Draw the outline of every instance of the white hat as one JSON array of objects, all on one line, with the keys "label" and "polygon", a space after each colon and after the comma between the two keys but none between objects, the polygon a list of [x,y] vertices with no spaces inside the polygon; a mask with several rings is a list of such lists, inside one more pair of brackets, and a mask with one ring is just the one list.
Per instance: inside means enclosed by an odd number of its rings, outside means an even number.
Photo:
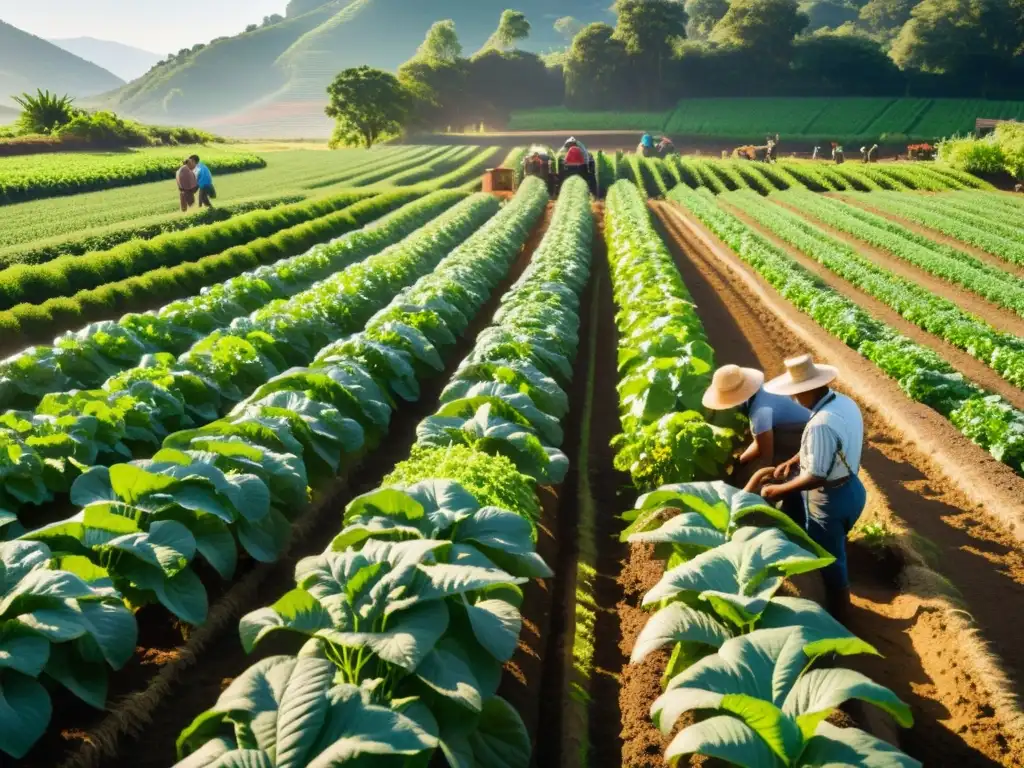
[{"label": "white hat", "polygon": [[722,367],[715,371],[711,385],[703,395],[702,402],[704,407],[713,410],[725,410],[739,406],[757,393],[764,381],[764,375],[761,371],[750,368],[743,368],[730,364]]},{"label": "white hat", "polygon": [[765,390],[770,393],[782,395],[793,395],[806,392],[826,386],[837,378],[839,374],[838,369],[832,366],[815,364],[809,354],[785,360],[786,373],[765,384]]}]

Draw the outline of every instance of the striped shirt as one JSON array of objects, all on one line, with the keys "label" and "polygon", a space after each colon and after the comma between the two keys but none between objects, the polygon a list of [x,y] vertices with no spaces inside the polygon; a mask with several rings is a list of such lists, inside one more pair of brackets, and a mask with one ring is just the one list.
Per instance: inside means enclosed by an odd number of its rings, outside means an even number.
[{"label": "striped shirt", "polygon": [[831,391],[815,407],[802,436],[800,454],[800,465],[802,472],[833,482],[859,472],[863,445],[863,419],[858,407],[849,397]]}]

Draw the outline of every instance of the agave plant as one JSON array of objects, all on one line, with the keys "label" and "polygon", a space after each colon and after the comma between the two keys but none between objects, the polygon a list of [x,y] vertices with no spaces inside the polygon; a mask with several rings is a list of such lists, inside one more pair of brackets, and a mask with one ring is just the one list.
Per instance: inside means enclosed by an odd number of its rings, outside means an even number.
[{"label": "agave plant", "polygon": [[[104,708],[107,691],[107,666],[120,670],[133,654],[137,635],[136,622],[108,581],[89,584],[75,573],[57,566],[48,548],[39,542],[16,541],[0,543],[0,689],[4,706],[0,710],[0,750],[14,758],[22,758],[44,732],[51,716],[51,703],[44,681],[54,681],[94,708]],[[69,562],[67,566],[88,571],[88,564]]]},{"label": "agave plant", "polygon": [[437,747],[437,738],[417,721],[422,718],[430,721],[429,713],[415,701],[398,701],[387,707],[374,703],[370,689],[335,681],[335,666],[323,659],[273,656],[249,668],[222,693],[214,707],[198,716],[178,737],[179,768],[304,768],[357,765],[404,766],[407,760]]},{"label": "agave plant", "polygon": [[836,729],[823,721],[841,704],[852,699],[864,700],[886,711],[905,727],[913,724],[910,709],[894,693],[857,672],[841,668],[811,669],[816,660],[827,654],[847,655],[864,652],[866,644],[849,638],[824,638],[803,626],[761,630],[725,641],[714,655],[707,656],[674,677],[651,709],[656,725],[668,735],[684,712],[699,712],[710,717],[680,731],[667,748],[665,757],[671,764],[690,753],[710,755],[746,768],[839,765],[848,765],[849,755],[857,755],[856,765],[919,766],[918,762],[857,729]]}]

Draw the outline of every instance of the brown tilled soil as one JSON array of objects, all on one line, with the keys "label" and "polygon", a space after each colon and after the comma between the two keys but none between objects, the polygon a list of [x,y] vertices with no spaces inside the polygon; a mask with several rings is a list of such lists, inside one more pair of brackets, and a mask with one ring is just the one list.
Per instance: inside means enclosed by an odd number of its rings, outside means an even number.
[{"label": "brown tilled soil", "polygon": [[828,193],[851,205],[858,206],[876,215],[881,216],[899,224],[909,230],[938,242],[968,253],[983,261],[1020,277],[1024,277],[1024,265],[1019,265],[1005,260],[978,247],[892,213],[871,205],[868,200],[861,197],[849,197],[840,193]]},{"label": "brown tilled soil", "polygon": [[886,251],[874,247],[832,227],[826,222],[798,208],[776,200],[780,206],[804,217],[834,238],[857,250],[859,254],[896,275],[911,281],[927,289],[931,292],[957,305],[962,309],[979,317],[999,331],[1024,337],[1024,318],[1011,310],[1006,309],[963,287],[934,276]]},{"label": "brown tilled soil", "polygon": [[[117,673],[110,677],[114,685],[108,713],[75,710],[76,719],[58,721],[28,757],[16,764],[28,768],[99,768],[165,768],[174,761],[176,736],[199,714],[214,703],[220,692],[237,676],[257,660],[273,654],[298,651],[293,638],[271,638],[251,656],[245,655],[237,635],[237,621],[246,613],[269,603],[292,588],[296,561],[324,550],[338,530],[342,511],[351,498],[374,489],[395,464],[405,459],[414,443],[418,423],[435,411],[440,393],[463,358],[470,352],[478,334],[488,326],[502,296],[524,271],[548,227],[554,207],[552,202],[504,279],[450,354],[446,371],[423,384],[419,402],[399,404],[385,441],[360,465],[341,478],[308,515],[297,524],[289,554],[276,564],[255,566],[248,574],[240,574],[231,590],[218,603],[211,605],[211,621],[185,641],[164,630],[158,643],[137,648],[132,666],[146,667],[146,674],[132,675],[132,688],[124,688]],[[166,622],[157,616],[156,625]]]},{"label": "brown tilled soil", "polygon": [[996,371],[960,349],[903,318],[900,314],[866,292],[858,288],[757,223],[753,218],[733,206],[727,206],[731,212],[766,239],[784,251],[795,261],[833,289],[854,301],[873,316],[889,325],[918,344],[931,348],[968,378],[989,391],[999,395],[1018,408],[1024,408],[1024,391],[1003,379]]},{"label": "brown tilled soil", "polygon": [[[929,766],[1012,766],[1024,764],[1024,748],[1012,698],[1019,686],[1020,639],[1024,624],[1017,608],[1024,597],[1024,560],[1016,534],[993,517],[949,473],[957,465],[992,471],[999,493],[1018,487],[993,460],[959,445],[945,453],[927,450],[931,445],[948,447],[957,439],[941,417],[910,402],[876,370],[858,362],[854,353],[825,336],[805,317],[768,304],[772,292],[718,242],[693,222],[687,227],[676,207],[655,203],[655,210],[667,230],[719,361],[762,367],[770,377],[779,372],[786,357],[812,348],[817,357],[838,365],[858,389],[846,392],[861,402],[866,431],[863,465],[872,494],[870,503],[928,540],[913,542],[961,595],[983,638],[1010,676],[1006,682],[985,665],[993,660],[965,622],[935,590],[935,574],[922,567],[875,559],[851,545],[851,570],[855,608],[850,627],[884,653],[882,661],[857,659],[857,666],[893,688],[915,711],[915,727],[901,733],[901,746]],[[922,442],[892,425],[896,415],[913,418],[912,429],[931,438]],[[894,389],[885,399],[877,396],[888,387]]]}]

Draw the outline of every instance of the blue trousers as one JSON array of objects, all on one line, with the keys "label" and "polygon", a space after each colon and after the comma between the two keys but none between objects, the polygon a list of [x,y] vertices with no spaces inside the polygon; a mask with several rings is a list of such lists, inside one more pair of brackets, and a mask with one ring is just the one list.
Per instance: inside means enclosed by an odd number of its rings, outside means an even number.
[{"label": "blue trousers", "polygon": [[866,505],[866,491],[859,478],[854,477],[840,487],[829,490],[819,489],[807,493],[807,530],[811,538],[836,558],[836,562],[821,571],[827,588],[831,592],[848,588],[849,584],[846,551],[846,538],[860,517]]}]

